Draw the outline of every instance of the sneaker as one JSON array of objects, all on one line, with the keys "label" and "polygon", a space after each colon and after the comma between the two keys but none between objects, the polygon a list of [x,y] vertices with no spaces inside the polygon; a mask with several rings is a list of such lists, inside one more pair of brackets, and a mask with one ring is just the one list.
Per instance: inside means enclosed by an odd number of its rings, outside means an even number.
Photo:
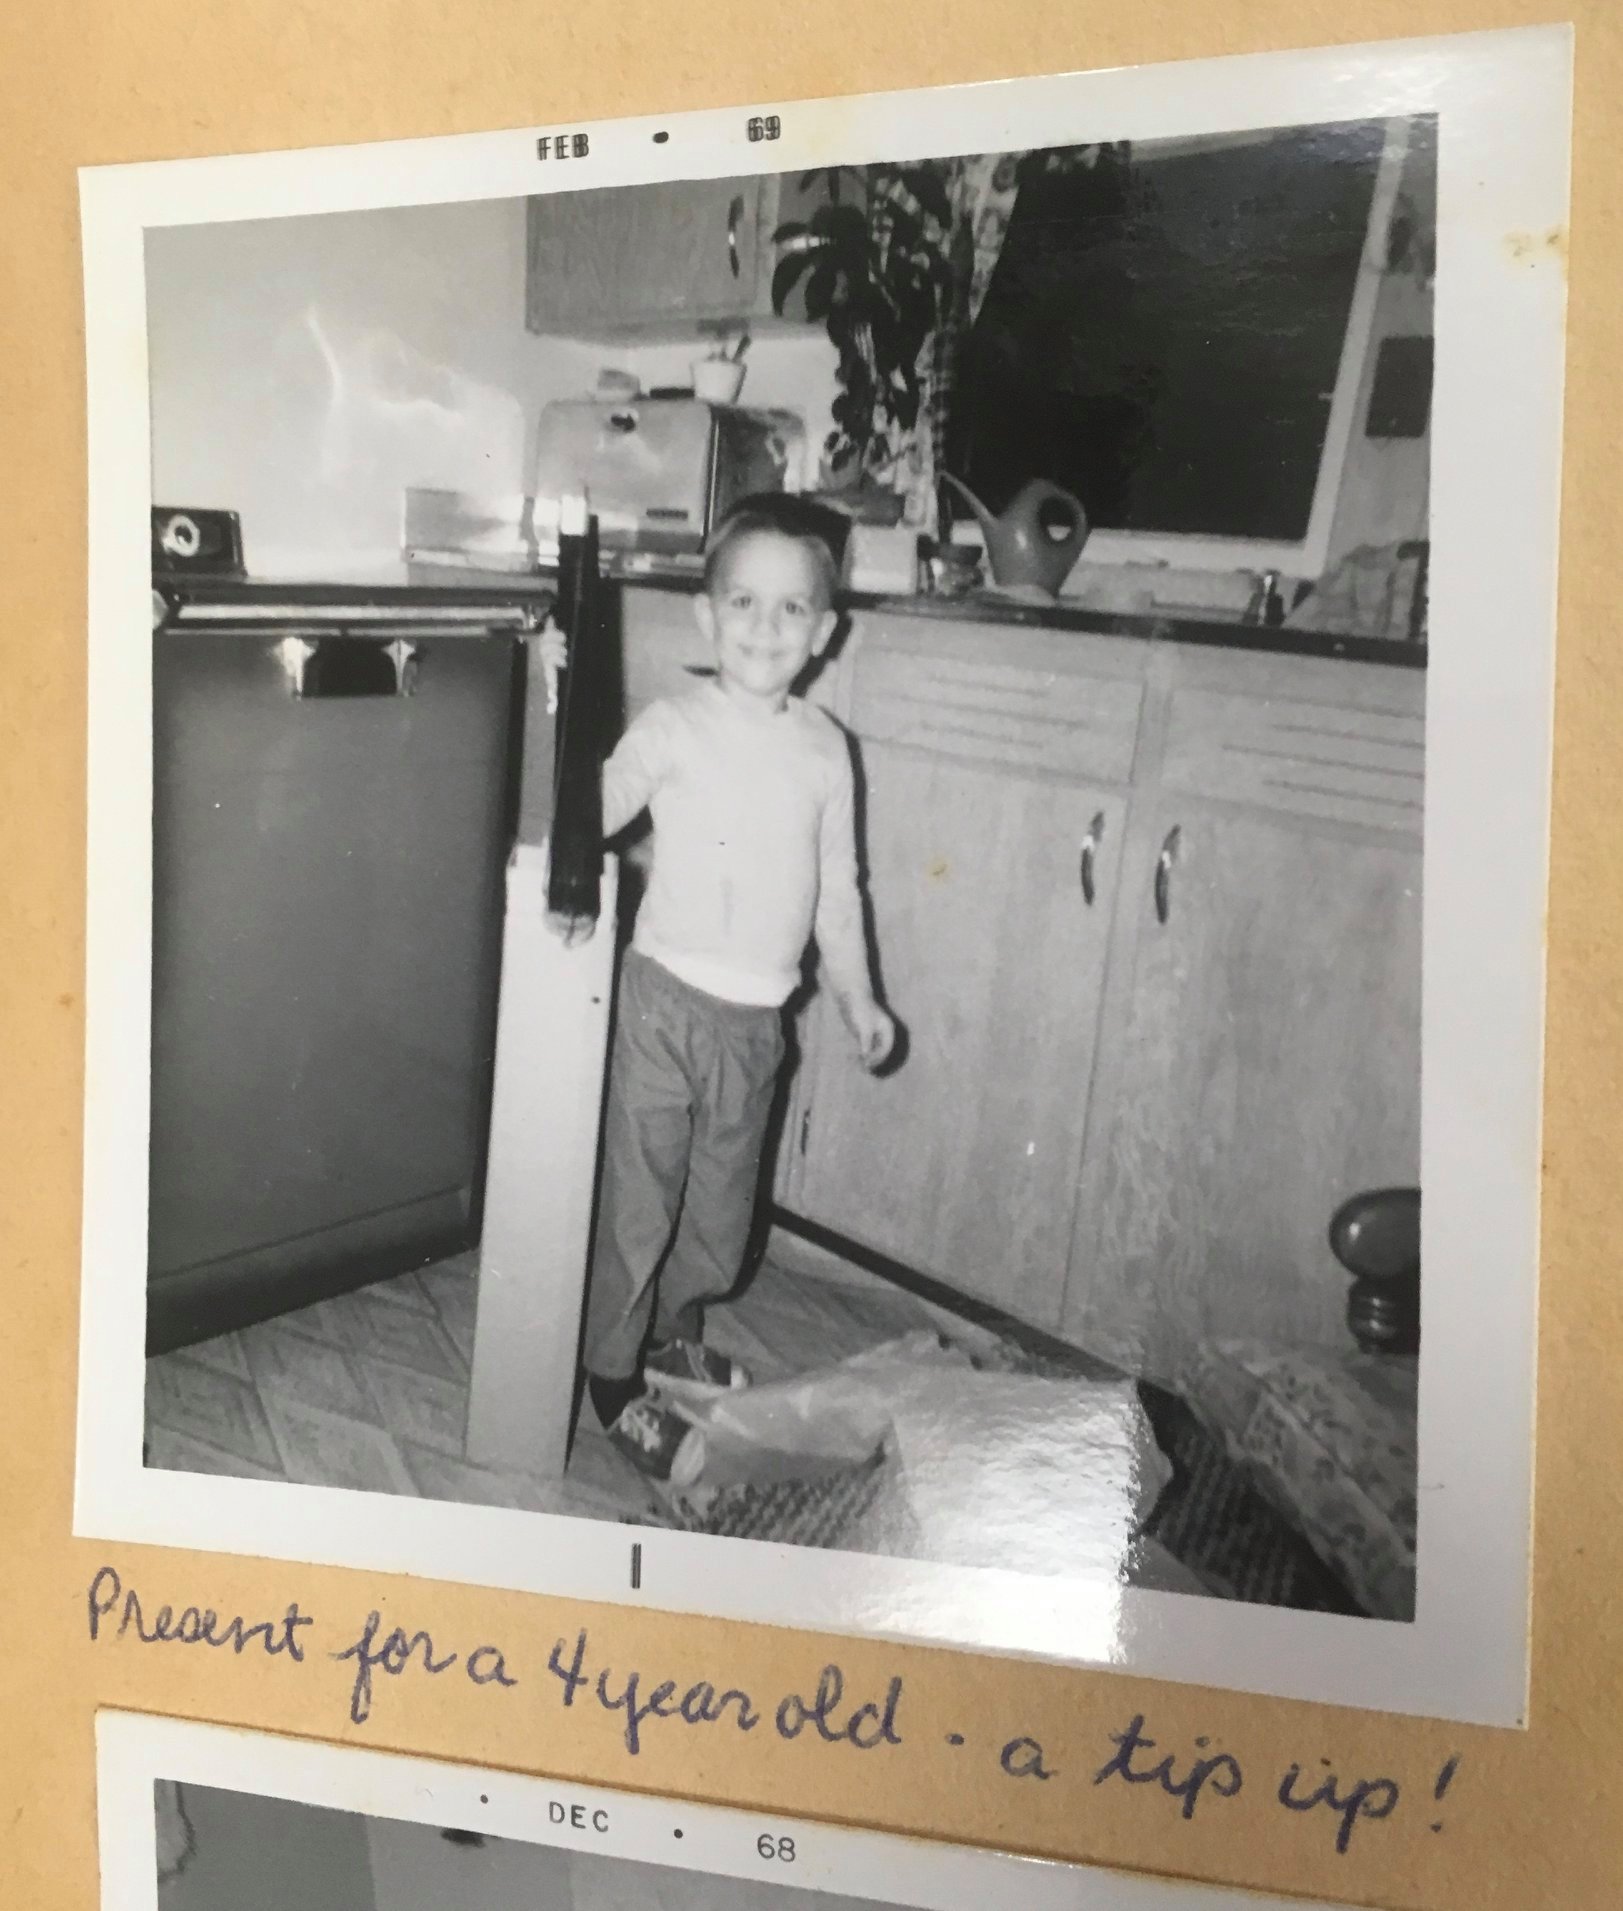
[{"label": "sneaker", "polygon": [[697,1341],[675,1338],[649,1349],[644,1364],[644,1372],[650,1386],[677,1398],[706,1399],[726,1392],[745,1389],[749,1384],[749,1376],[741,1364]]},{"label": "sneaker", "polygon": [[704,1468],[705,1452],[703,1433],[678,1413],[662,1405],[652,1394],[644,1394],[627,1405],[607,1431],[609,1440],[645,1477],[681,1488],[693,1485]]}]

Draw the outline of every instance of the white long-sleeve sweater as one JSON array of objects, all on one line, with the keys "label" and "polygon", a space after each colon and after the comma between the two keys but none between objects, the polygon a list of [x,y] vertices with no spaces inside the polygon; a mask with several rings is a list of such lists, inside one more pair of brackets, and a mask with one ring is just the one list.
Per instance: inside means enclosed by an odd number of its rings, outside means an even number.
[{"label": "white long-sleeve sweater", "polygon": [[610,838],[648,808],[654,829],[653,868],[635,927],[633,945],[690,985],[732,1003],[781,1005],[799,982],[801,961],[812,933],[835,991],[863,996],[871,988],[856,865],[852,765],[844,734],[826,714],[793,696],[781,712],[759,714],[740,707],[714,682],[651,705],[631,724],[604,769],[604,832]]}]

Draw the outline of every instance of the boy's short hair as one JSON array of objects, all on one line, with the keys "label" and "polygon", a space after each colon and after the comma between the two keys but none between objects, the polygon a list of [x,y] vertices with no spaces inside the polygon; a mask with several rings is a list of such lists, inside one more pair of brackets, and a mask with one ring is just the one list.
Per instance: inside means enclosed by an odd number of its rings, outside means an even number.
[{"label": "boy's short hair", "polygon": [[703,586],[709,592],[726,551],[743,537],[764,532],[788,538],[811,550],[821,577],[827,603],[832,607],[839,586],[848,526],[847,520],[838,512],[801,494],[779,492],[755,494],[736,502],[713,531],[704,550]]}]

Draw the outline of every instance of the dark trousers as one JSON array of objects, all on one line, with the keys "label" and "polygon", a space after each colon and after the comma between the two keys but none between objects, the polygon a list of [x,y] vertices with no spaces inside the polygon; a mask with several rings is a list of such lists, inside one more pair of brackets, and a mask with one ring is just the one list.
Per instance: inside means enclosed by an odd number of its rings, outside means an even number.
[{"label": "dark trousers", "polygon": [[785,1046],[782,1010],[733,1004],[696,990],[633,949],[623,961],[606,1109],[602,1184],[586,1321],[585,1365],[589,1373],[616,1380],[636,1374],[649,1340],[701,1337],[703,1304],[728,1292],[741,1274],[760,1186],[764,1138]]}]

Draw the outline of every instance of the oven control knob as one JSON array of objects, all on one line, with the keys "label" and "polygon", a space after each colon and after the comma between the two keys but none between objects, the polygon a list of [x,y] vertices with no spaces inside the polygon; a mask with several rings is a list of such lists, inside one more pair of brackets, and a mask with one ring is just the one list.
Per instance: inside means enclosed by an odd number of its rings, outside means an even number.
[{"label": "oven control knob", "polygon": [[197,556],[202,546],[202,533],[196,520],[186,513],[177,512],[164,520],[160,532],[160,546],[170,556],[184,560]]}]

